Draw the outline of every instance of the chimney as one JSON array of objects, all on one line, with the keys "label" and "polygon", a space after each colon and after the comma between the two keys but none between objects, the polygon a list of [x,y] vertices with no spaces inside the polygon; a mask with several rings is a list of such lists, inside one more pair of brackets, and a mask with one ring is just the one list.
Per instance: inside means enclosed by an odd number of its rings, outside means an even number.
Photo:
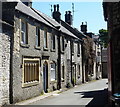
[{"label": "chimney", "polygon": [[85,35],[87,32],[87,23],[86,21],[86,26],[82,21],[81,30]]},{"label": "chimney", "polygon": [[54,12],[56,12],[56,5],[54,5]]},{"label": "chimney", "polygon": [[22,0],[20,1],[26,5],[26,6],[31,7],[32,7],[32,0]]},{"label": "chimney", "polygon": [[71,11],[66,11],[65,18],[65,22],[69,24],[70,25],[72,25],[72,18]]},{"label": "chimney", "polygon": [[57,4],[57,12],[59,12],[59,4]]},{"label": "chimney", "polygon": [[[59,23],[60,23],[61,17],[61,13],[59,11],[59,4],[55,5],[54,6],[54,10],[52,15],[55,20]],[[56,12],[56,8],[57,6],[57,10]]]}]

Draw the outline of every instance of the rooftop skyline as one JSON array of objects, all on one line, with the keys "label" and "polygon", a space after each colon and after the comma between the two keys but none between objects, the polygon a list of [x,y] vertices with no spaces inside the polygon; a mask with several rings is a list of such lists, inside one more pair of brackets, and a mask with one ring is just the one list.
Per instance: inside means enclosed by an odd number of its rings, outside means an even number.
[{"label": "rooftop skyline", "polygon": [[[102,2],[74,2],[74,12],[75,10],[73,18],[73,27],[78,28],[76,29],[80,30],[80,26],[82,23],[83,22],[87,22],[88,28],[87,26],[88,32],[90,32],[94,32],[92,33],[98,34],[99,30],[102,29],[107,29],[107,26],[105,20],[104,22],[103,11],[102,6]],[[61,17],[62,20],[65,20],[65,11],[73,11],[73,6],[72,4],[73,2],[34,2],[34,0],[33,1],[33,8],[34,8],[38,10],[51,17],[52,17],[51,8],[53,11],[53,5],[55,4],[59,4],[60,7]],[[52,9],[51,7],[52,5]],[[72,13],[73,15],[73,12]]]}]

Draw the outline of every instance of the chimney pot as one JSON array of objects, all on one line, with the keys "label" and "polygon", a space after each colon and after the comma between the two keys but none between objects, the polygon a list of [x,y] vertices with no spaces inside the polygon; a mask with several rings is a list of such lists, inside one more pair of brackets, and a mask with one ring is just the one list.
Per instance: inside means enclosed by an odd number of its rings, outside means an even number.
[{"label": "chimney pot", "polygon": [[71,13],[71,11],[67,11],[69,12],[70,15]]},{"label": "chimney pot", "polygon": [[81,30],[85,35],[87,32],[87,25],[85,25],[82,21]]},{"label": "chimney pot", "polygon": [[59,12],[59,4],[57,4],[57,12]]},{"label": "chimney pot", "polygon": [[54,5],[54,12],[56,12],[56,5]]}]

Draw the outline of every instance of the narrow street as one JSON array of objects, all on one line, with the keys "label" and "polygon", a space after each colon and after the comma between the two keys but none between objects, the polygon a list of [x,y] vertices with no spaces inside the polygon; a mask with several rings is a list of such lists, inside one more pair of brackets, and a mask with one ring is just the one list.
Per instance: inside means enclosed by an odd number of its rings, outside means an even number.
[{"label": "narrow street", "polygon": [[49,97],[42,100],[40,100],[30,104],[31,105],[78,105],[93,106],[93,105],[95,106],[99,105],[103,107],[104,106],[107,104],[107,92],[108,84],[107,86],[108,80],[106,79],[101,79],[103,80],[99,80],[84,84],[80,85],[59,94],[55,94],[55,95]]}]

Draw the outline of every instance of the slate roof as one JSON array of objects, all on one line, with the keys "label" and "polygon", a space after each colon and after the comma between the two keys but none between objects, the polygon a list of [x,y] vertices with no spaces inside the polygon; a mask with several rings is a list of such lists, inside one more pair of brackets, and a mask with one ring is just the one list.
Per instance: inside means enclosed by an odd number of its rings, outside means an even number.
[{"label": "slate roof", "polygon": [[82,39],[82,38],[86,38],[86,35],[82,32],[78,30],[75,28],[74,28],[67,23],[62,20],[61,19],[61,24],[66,28],[70,30],[70,32],[71,32],[78,37]]},{"label": "slate roof", "polygon": [[18,2],[16,7],[14,8],[17,10],[35,19],[41,22],[50,27],[55,28],[60,27],[60,29],[59,30],[63,33],[73,37],[77,39],[80,39],[78,37],[69,31],[69,30],[62,26],[62,25],[52,18],[41,12],[37,10],[27,6],[21,2]]},{"label": "slate roof", "polygon": [[60,24],[54,19],[50,17],[36,9],[31,8],[36,12],[47,21],[55,27],[60,27],[59,31],[60,29],[61,31],[62,32],[73,37],[77,39],[80,39],[77,37],[67,29]]},{"label": "slate roof", "polygon": [[29,7],[22,3],[23,2],[18,2],[16,7],[14,8],[17,10],[35,19],[51,27],[54,27],[46,21],[36,13]]}]

